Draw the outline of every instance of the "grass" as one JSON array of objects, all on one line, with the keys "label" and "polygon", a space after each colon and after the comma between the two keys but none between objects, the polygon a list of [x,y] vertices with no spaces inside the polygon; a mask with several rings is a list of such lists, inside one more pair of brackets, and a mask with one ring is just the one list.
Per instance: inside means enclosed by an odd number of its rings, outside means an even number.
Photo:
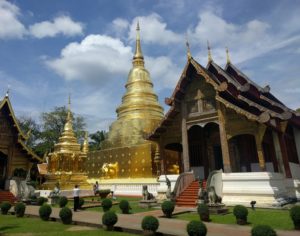
[{"label": "grass", "polygon": [[[263,224],[268,225],[275,229],[288,230],[293,230],[294,228],[293,223],[289,215],[289,211],[285,210],[265,209],[257,209],[254,211],[248,208],[248,212],[249,212],[247,221],[251,227],[259,224]],[[236,224],[236,219],[232,212],[232,208],[228,208],[230,209],[230,213],[225,215],[210,215],[211,223],[230,224]],[[180,219],[189,221],[194,220],[200,220],[198,213],[187,213],[174,216],[174,219]]]},{"label": "grass", "polygon": [[0,215],[0,234],[11,235],[17,235],[22,236],[20,235],[41,236],[77,236],[81,235],[90,236],[98,235],[117,236],[131,236],[132,234],[125,233],[119,232],[113,232],[105,231],[102,229],[94,228],[94,230],[86,230],[86,227],[82,230],[72,231],[67,231],[75,225],[65,225],[61,223],[55,222],[49,222],[51,221],[45,222],[38,218],[27,218],[29,217],[18,218],[12,215]]}]

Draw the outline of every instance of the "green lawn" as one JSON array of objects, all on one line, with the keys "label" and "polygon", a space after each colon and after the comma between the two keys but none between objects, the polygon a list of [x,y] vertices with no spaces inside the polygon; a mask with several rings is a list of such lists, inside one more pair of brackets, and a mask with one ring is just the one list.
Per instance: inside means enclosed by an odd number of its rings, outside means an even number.
[{"label": "green lawn", "polygon": [[[255,211],[248,209],[249,214],[248,215],[248,222],[250,227],[255,225],[262,224],[268,225],[275,229],[290,230],[294,229],[293,223],[289,215],[289,211],[285,210],[262,209],[256,209]],[[211,223],[230,224],[236,224],[236,220],[234,215],[232,213],[232,208],[230,208],[230,213],[225,215],[210,215]],[[191,220],[200,220],[198,213],[187,213],[174,216],[174,219]]]},{"label": "green lawn", "polygon": [[92,230],[87,230],[67,231],[75,227],[74,225],[65,225],[61,223],[57,222],[49,222],[51,221],[45,222],[38,218],[27,218],[29,217],[18,218],[12,215],[0,215],[0,234],[11,235],[15,235],[22,236],[20,235],[41,236],[77,236],[81,235],[90,236],[98,235],[117,236],[130,236],[134,234],[132,234],[117,232],[109,232],[102,229],[95,228]]}]

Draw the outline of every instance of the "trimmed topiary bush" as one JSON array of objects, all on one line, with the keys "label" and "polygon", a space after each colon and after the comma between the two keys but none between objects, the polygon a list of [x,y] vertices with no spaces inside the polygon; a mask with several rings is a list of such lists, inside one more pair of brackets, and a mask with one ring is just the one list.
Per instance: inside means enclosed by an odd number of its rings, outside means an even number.
[{"label": "trimmed topiary bush", "polygon": [[64,207],[60,210],[59,215],[60,219],[62,220],[63,224],[71,224],[72,222],[72,212],[68,207]]},{"label": "trimmed topiary bush", "polygon": [[109,189],[103,189],[96,191],[95,195],[96,194],[97,195],[98,194],[102,200],[103,199],[106,198],[111,192],[111,190]]},{"label": "trimmed topiary bush", "polygon": [[258,226],[254,226],[251,231],[251,236],[277,236],[276,232],[269,226],[267,225],[256,225]]},{"label": "trimmed topiary bush", "polygon": [[195,221],[190,221],[187,225],[186,229],[189,236],[205,236],[207,233],[207,228],[205,224],[199,221],[197,221],[193,220]]},{"label": "trimmed topiary bush", "polygon": [[1,212],[3,215],[7,215],[9,210],[10,210],[11,206],[12,206],[11,203],[5,201],[0,204]]},{"label": "trimmed topiary bush", "polygon": [[108,211],[104,213],[102,217],[102,224],[106,226],[106,230],[110,231],[113,230],[113,226],[117,223],[118,219],[118,218],[115,212],[111,211]]},{"label": "trimmed topiary bush", "polygon": [[65,196],[61,196],[59,199],[59,204],[60,208],[62,208],[66,206],[68,202],[68,200]]},{"label": "trimmed topiary bush", "polygon": [[106,198],[106,200],[105,198],[102,202],[103,211],[105,212],[109,211],[112,206],[112,201],[111,200]]},{"label": "trimmed topiary bush", "polygon": [[47,202],[48,199],[43,197],[38,197],[37,200],[37,205],[41,206],[46,202]]},{"label": "trimmed topiary bush", "polygon": [[236,205],[233,210],[233,213],[236,218],[237,224],[241,225],[245,225],[247,222],[248,209],[245,206],[241,205]]},{"label": "trimmed topiary bush", "polygon": [[14,208],[16,216],[19,217],[23,217],[25,213],[26,205],[24,203],[20,202],[16,204]]},{"label": "trimmed topiary bush", "polygon": [[300,230],[300,206],[293,206],[290,210],[290,216],[294,224],[294,226],[296,230]]},{"label": "trimmed topiary bush", "polygon": [[210,219],[209,214],[209,209],[207,205],[205,204],[199,204],[197,210],[198,213],[200,217],[201,221],[206,221],[207,223]]},{"label": "trimmed topiary bush", "polygon": [[50,205],[46,204],[42,205],[39,209],[39,215],[42,220],[47,221],[48,221],[50,216],[52,212],[52,209]]},{"label": "trimmed topiary bush", "polygon": [[80,198],[79,201],[79,208],[82,208],[83,204],[84,206],[85,200],[82,198]]},{"label": "trimmed topiary bush", "polygon": [[119,208],[120,208],[123,214],[129,214],[129,211],[131,208],[128,201],[126,200],[121,200],[119,204]]},{"label": "trimmed topiary bush", "polygon": [[161,206],[162,210],[164,214],[167,218],[171,218],[172,216],[172,214],[175,208],[175,206],[174,202],[170,201],[164,201]]},{"label": "trimmed topiary bush", "polygon": [[144,231],[152,231],[150,232],[155,233],[157,230],[159,226],[159,222],[157,218],[153,216],[145,216],[142,221],[141,226]]}]

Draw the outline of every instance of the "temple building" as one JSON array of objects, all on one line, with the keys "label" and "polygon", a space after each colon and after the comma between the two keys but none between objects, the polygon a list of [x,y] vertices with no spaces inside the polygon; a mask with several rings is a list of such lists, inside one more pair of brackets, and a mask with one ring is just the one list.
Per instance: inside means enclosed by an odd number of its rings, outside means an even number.
[{"label": "temple building", "polygon": [[154,158],[156,147],[154,143],[145,139],[146,135],[151,132],[159,123],[163,117],[163,109],[159,104],[157,95],[153,92],[153,84],[149,74],[144,65],[144,59],[141,47],[139,29],[139,24],[137,24],[137,29],[135,53],[132,62],[132,68],[129,73],[127,82],[125,86],[126,91],[122,98],[122,104],[116,109],[117,119],[110,127],[107,138],[102,144],[102,150],[89,153],[88,157],[87,168],[90,177],[95,178],[113,179],[122,178],[151,178],[156,175],[157,171],[154,162]]},{"label": "temple building", "polygon": [[75,184],[79,185],[82,189],[86,188],[89,189],[90,185],[87,181],[87,177],[85,169],[85,163],[87,158],[88,144],[86,135],[82,150],[81,151],[81,147],[76,138],[73,129],[72,118],[70,98],[69,99],[69,103],[66,123],[65,124],[64,129],[59,139],[58,143],[54,145],[54,151],[48,154],[47,158],[47,174],[45,174],[46,182],[42,186],[43,189],[48,189],[52,190],[58,182],[60,187],[65,190],[69,190],[73,189]]},{"label": "temple building", "polygon": [[[281,198],[300,198],[300,114],[286,106],[271,93],[269,86],[261,87],[251,80],[231,62],[227,51],[227,63],[224,69],[213,61],[209,47],[208,50],[208,65],[204,67],[191,57],[189,50],[187,62],[171,97],[164,100],[170,108],[156,129],[148,136],[149,140],[157,142],[159,146],[161,160],[161,173],[168,174],[175,161],[180,164],[180,173],[187,173],[191,171],[197,179],[206,179],[213,170],[223,170],[222,181],[223,200],[229,204],[248,204],[252,200],[257,198],[261,205],[269,206]],[[177,153],[177,160],[170,157],[169,152]]]},{"label": "temple building", "polygon": [[24,134],[20,127],[20,126],[12,108],[8,94],[0,101],[0,190],[8,190],[9,186],[9,180],[14,176],[25,175],[31,169],[33,165],[41,161],[41,158],[36,155],[26,144],[29,134]]}]

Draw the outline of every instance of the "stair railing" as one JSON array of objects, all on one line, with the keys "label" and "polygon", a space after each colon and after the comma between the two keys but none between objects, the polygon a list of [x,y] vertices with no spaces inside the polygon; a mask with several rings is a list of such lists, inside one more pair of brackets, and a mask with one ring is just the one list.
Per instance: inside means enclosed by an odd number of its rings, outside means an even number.
[{"label": "stair railing", "polygon": [[174,200],[190,185],[195,179],[195,177],[193,171],[189,172],[185,172],[180,174],[175,184],[174,189],[172,193],[172,200]]}]

